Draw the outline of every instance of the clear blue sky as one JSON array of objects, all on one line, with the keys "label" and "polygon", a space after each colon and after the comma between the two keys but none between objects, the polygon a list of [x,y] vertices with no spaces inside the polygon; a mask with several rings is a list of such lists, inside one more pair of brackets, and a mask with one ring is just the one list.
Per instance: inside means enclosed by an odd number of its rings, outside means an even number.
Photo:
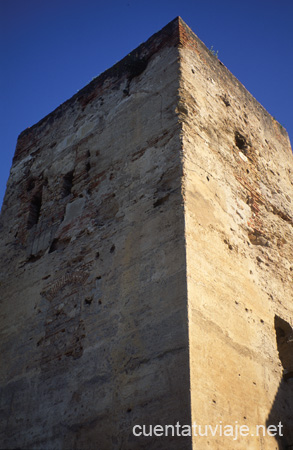
[{"label": "clear blue sky", "polygon": [[16,144],[19,133],[35,123],[73,95],[93,78],[114,64],[177,16],[181,17],[207,46],[218,50],[220,59],[254,96],[287,130],[293,142],[293,0],[287,0],[140,0],[0,0],[0,39],[1,45],[0,86],[0,130],[1,134],[0,159],[0,205],[3,197]]}]

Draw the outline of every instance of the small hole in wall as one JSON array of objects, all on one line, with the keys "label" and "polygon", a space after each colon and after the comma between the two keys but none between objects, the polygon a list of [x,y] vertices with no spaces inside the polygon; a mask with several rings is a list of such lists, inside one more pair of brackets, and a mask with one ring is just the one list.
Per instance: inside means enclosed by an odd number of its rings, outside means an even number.
[{"label": "small hole in wall", "polygon": [[248,196],[246,200],[246,204],[251,205],[255,202],[254,201],[253,198]]},{"label": "small hole in wall", "polygon": [[98,252],[96,252],[96,259],[99,259],[100,255],[100,253]]},{"label": "small hole in wall", "polygon": [[127,411],[127,413],[130,413],[132,410],[132,408],[128,408]]},{"label": "small hole in wall", "polygon": [[85,166],[86,172],[89,172],[91,168],[91,164],[89,159],[91,155],[90,156],[90,152],[89,149],[86,153],[86,156],[88,159]]},{"label": "small hole in wall", "polygon": [[63,178],[62,194],[61,195],[63,199],[69,195],[70,195],[72,189],[73,183],[73,171],[71,171],[67,173]]},{"label": "small hole in wall", "polygon": [[39,192],[35,194],[31,201],[29,209],[29,215],[27,225],[27,229],[31,229],[34,225],[38,223],[42,204],[42,190],[39,191]]},{"label": "small hole in wall", "polygon": [[90,305],[91,305],[92,301],[93,301],[93,297],[89,297],[85,298],[85,304]]},{"label": "small hole in wall", "polygon": [[237,147],[244,153],[246,153],[248,145],[247,142],[246,138],[240,133],[237,130],[235,133],[235,142]]},{"label": "small hole in wall", "polygon": [[115,249],[115,245],[113,244],[110,250],[110,253],[114,253]]},{"label": "small hole in wall", "polygon": [[102,304],[102,300],[99,299],[98,302],[99,306],[100,305]]},{"label": "small hole in wall", "polygon": [[227,95],[228,94],[223,94],[225,95],[221,96],[221,98],[225,105],[227,107],[231,106],[229,99]]}]

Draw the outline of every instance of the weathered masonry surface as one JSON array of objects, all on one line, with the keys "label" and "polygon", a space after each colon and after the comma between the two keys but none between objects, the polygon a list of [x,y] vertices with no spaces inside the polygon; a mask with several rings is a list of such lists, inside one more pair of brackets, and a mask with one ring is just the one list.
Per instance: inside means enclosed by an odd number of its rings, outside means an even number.
[{"label": "weathered masonry surface", "polygon": [[[293,444],[293,346],[292,322],[293,237],[292,186],[293,160],[288,134],[262,107],[178,17],[139,47],[19,137],[1,215],[0,345],[1,355],[0,441],[3,448],[100,450],[117,449],[280,449]],[[252,434],[256,425],[283,424],[284,436],[213,437],[134,437],[132,427],[136,424],[232,424],[236,422],[250,427]]]},{"label": "weathered masonry surface", "polygon": [[[185,26],[183,32],[183,44],[180,48],[180,116],[182,125],[184,178],[182,182],[184,191],[189,331],[192,420],[200,424],[246,424],[254,435],[256,425],[283,424],[284,438],[248,436],[233,441],[217,436],[213,438],[201,437],[194,439],[195,448],[232,449],[266,449],[285,448],[293,443],[293,379],[288,377],[293,368],[292,314],[293,310],[293,159],[289,140],[285,131],[210,52],[203,45]],[[282,342],[276,338],[280,334]]]}]

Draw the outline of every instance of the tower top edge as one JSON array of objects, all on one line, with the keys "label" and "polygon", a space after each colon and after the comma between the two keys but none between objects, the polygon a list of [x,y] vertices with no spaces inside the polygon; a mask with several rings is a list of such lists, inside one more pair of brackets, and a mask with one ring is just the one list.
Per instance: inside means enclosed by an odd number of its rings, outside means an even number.
[{"label": "tower top edge", "polygon": [[[177,47],[180,43],[180,28],[182,25],[187,26],[181,18],[177,16],[160,30],[149,37],[146,41],[142,43],[123,58],[112,66],[97,76],[90,82],[83,87],[74,95],[62,103],[55,109],[45,116],[32,126],[27,128],[20,133],[19,139],[31,133],[36,127],[42,126],[45,122],[53,120],[62,114],[63,110],[76,102],[81,101],[84,96],[88,96],[99,90],[107,80],[111,79],[111,84],[115,84],[121,80],[126,76],[134,77],[138,73],[143,71],[144,64],[146,65],[151,57],[165,47]],[[17,157],[17,151],[15,157]]]}]

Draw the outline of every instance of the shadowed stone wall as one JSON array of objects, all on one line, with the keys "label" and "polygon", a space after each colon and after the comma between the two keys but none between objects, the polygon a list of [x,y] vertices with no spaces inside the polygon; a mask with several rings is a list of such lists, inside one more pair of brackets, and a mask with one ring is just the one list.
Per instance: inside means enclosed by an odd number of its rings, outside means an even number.
[{"label": "shadowed stone wall", "polygon": [[[176,439],[133,438],[132,427],[136,424],[171,424],[178,420],[182,423],[190,423],[190,402],[184,221],[181,182],[182,177],[180,128],[175,110],[177,105],[179,84],[178,25],[176,20],[40,122],[20,135],[9,180],[1,217],[1,387],[1,441],[5,448],[64,449],[157,448],[178,449]],[[180,448],[191,449],[191,439],[180,440]]]}]

